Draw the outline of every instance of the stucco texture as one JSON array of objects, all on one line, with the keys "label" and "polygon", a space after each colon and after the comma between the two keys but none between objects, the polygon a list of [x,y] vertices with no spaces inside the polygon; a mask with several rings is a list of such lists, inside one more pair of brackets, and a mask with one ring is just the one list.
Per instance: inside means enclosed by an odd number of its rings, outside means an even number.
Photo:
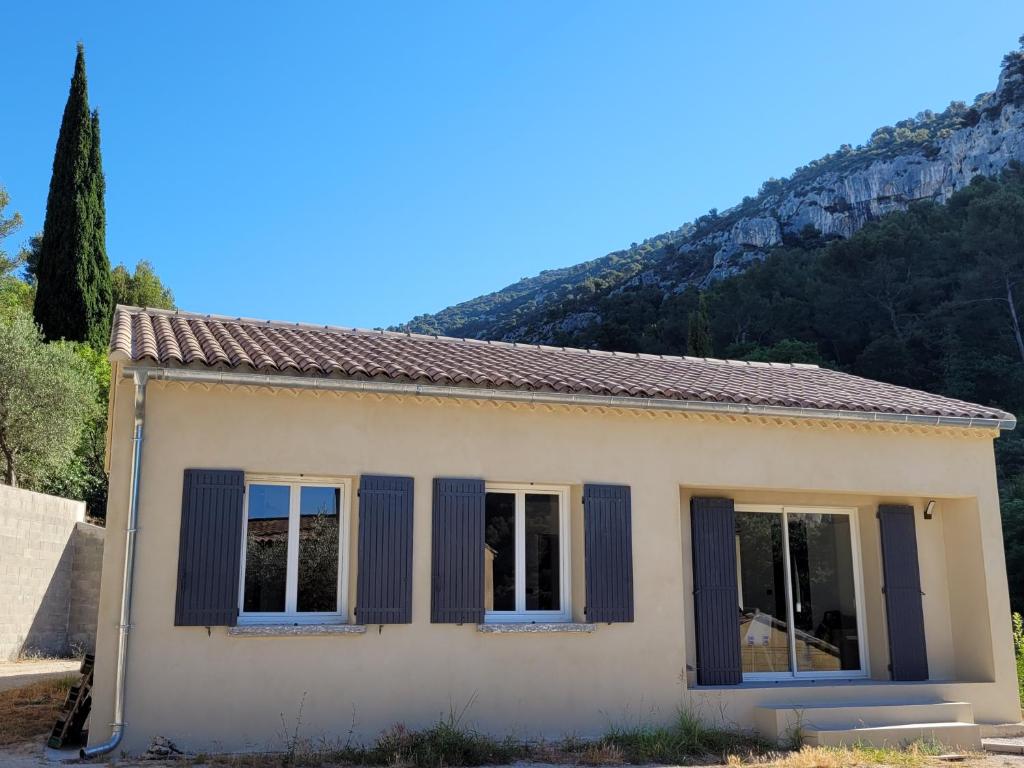
[{"label": "stucco texture", "polygon": [[[139,752],[158,733],[193,751],[280,748],[283,720],[292,727],[302,706],[301,734],[311,738],[369,738],[397,721],[418,727],[464,709],[464,722],[494,733],[527,737],[596,734],[612,722],[668,719],[678,705],[699,707],[707,716],[752,728],[755,704],[785,700],[890,701],[915,695],[971,701],[979,723],[1019,720],[991,433],[961,430],[853,427],[529,406],[197,386],[152,382],[148,390],[132,623],[128,660],[124,749]],[[362,473],[410,475],[415,479],[412,624],[372,627],[364,634],[287,637],[229,636],[227,628],[173,627],[183,469],[191,467],[239,468],[248,472],[357,478]],[[870,674],[875,682],[706,689],[692,688],[693,640],[688,498],[704,493],[727,494],[741,502],[857,506]],[[484,634],[473,626],[430,624],[431,480],[440,476],[570,485],[573,619],[583,621],[582,483],[625,483],[632,488],[635,623],[597,626],[594,632]],[[915,505],[932,683],[889,684],[876,507],[881,502]],[[95,744],[109,735],[132,440],[132,384],[120,380],[112,407],[111,479],[91,737]],[[353,608],[356,579],[353,550],[349,559],[349,611]],[[929,498],[937,500],[935,519],[923,521],[920,511]],[[353,509],[349,542],[355,543],[358,521]]]}]

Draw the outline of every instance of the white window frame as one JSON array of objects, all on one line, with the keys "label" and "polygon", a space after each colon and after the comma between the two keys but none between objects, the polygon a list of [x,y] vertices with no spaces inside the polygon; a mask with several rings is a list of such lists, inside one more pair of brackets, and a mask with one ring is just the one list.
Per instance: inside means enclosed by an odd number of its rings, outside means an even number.
[{"label": "white window frame", "polygon": [[[852,679],[865,678],[869,676],[867,635],[865,629],[865,610],[863,598],[863,571],[861,557],[858,510],[854,507],[807,506],[787,505],[738,504],[734,507],[737,513],[742,512],[781,514],[782,519],[783,557],[787,633],[790,667],[790,671],[743,673],[743,681],[830,679]],[[845,515],[850,518],[851,556],[857,616],[857,629],[860,670],[818,671],[799,671],[797,666],[792,585],[792,568],[790,560],[788,518],[789,514],[816,514]],[[737,580],[739,604],[742,608],[742,585],[740,578],[739,545],[737,540]]]},{"label": "white window frame", "polygon": [[[571,572],[569,486],[507,483],[486,483],[485,493],[514,493],[515,505],[516,611],[486,611],[484,623],[547,623],[570,622],[572,617],[571,598]],[[555,611],[525,610],[526,593],[525,552],[525,496],[530,493],[554,495],[558,497],[559,511],[559,563],[560,609]]]},{"label": "white window frame", "polygon": [[[244,515],[240,545],[242,549],[239,589],[239,624],[252,625],[307,625],[348,623],[348,594],[349,530],[352,479],[345,478],[269,475],[246,475],[243,504]],[[289,487],[289,513],[285,605],[283,612],[244,612],[244,599],[249,497],[251,485],[272,485]],[[298,612],[297,606],[300,518],[300,496],[302,487],[327,487],[339,490],[339,526],[338,601],[337,610],[330,612]]]}]

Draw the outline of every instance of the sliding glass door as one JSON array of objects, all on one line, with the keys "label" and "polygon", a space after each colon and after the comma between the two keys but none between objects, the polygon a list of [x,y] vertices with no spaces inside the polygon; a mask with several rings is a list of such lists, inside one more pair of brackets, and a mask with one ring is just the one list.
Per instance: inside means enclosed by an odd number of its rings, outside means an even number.
[{"label": "sliding glass door", "polygon": [[739,636],[744,679],[799,677],[856,676],[863,674],[863,635],[855,511],[844,509],[737,505],[736,510],[736,550],[739,609]]}]

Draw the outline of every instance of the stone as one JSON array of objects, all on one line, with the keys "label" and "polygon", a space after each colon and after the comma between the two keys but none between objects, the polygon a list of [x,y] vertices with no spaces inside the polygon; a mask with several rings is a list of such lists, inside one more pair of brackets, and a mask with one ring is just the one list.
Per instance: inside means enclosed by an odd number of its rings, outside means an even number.
[{"label": "stone", "polygon": [[178,749],[176,745],[167,738],[160,736],[155,736],[147,750],[140,758],[144,760],[165,760],[183,756],[185,753]]}]

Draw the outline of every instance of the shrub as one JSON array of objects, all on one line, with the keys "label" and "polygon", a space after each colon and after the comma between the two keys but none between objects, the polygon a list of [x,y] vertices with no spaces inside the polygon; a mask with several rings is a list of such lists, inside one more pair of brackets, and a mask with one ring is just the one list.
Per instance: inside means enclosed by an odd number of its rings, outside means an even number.
[{"label": "shrub", "polygon": [[642,723],[625,727],[613,726],[596,744],[600,748],[617,750],[626,762],[637,764],[657,763],[668,764],[680,764],[691,758],[709,756],[724,756],[731,753],[759,753],[767,750],[767,745],[760,739],[734,731],[710,726],[692,711],[680,708],[677,712],[675,720],[667,726],[657,726]]},{"label": "shrub", "polygon": [[525,754],[525,749],[509,738],[500,741],[462,726],[456,718],[450,718],[422,731],[412,731],[400,726],[392,728],[380,737],[371,753],[373,757],[371,762],[382,765],[406,764],[424,768],[435,768],[439,766],[474,766],[509,763]]},{"label": "shrub", "polygon": [[1024,705],[1024,619],[1020,613],[1014,612],[1012,615],[1013,637],[1018,685],[1019,698],[1023,707]]}]

